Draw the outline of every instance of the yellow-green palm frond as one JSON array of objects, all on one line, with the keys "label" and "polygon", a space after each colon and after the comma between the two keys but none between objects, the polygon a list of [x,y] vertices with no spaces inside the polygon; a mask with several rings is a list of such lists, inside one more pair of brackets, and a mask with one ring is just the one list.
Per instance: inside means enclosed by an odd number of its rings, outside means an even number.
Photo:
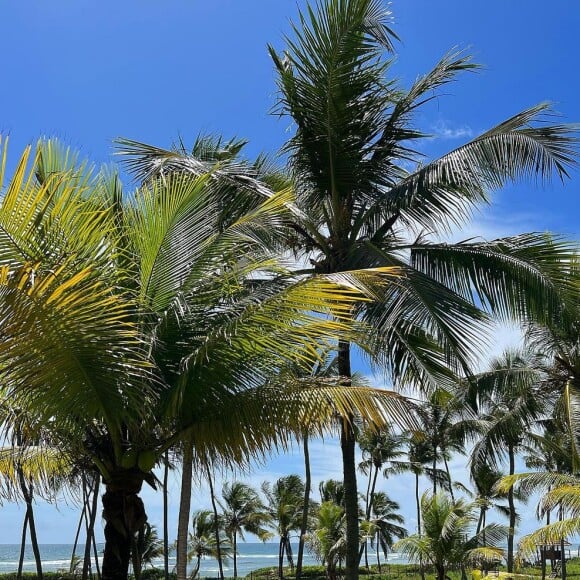
[{"label": "yellow-green palm frond", "polygon": [[518,474],[503,476],[496,486],[499,493],[506,493],[512,486],[517,485],[519,490],[524,496],[528,496],[539,491],[546,491],[553,487],[578,485],[578,478],[572,475],[555,472],[530,472]]},{"label": "yellow-green palm frond", "polygon": [[550,510],[560,507],[570,518],[580,518],[580,480],[577,479],[574,484],[570,484],[560,485],[548,491],[542,498],[539,505],[539,509],[540,513],[545,513]]},{"label": "yellow-green palm frond", "polygon": [[559,545],[562,540],[571,537],[578,535],[580,532],[580,517],[574,517],[547,525],[530,534],[523,537],[519,544],[519,552],[522,557],[530,557],[535,553],[538,545]]}]

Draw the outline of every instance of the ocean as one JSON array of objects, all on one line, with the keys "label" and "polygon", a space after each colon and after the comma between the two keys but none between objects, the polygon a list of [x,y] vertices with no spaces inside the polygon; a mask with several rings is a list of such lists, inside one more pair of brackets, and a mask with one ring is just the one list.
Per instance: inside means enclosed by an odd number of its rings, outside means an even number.
[{"label": "ocean", "polygon": [[[271,566],[277,566],[278,552],[278,543],[246,542],[238,544],[238,576],[244,576],[256,569]],[[72,549],[72,544],[40,544],[40,551],[43,563],[43,571],[55,571],[69,568]],[[20,544],[0,544],[0,573],[17,572],[20,548]],[[202,561],[200,573],[202,577],[207,576],[217,576],[218,570],[217,560],[206,559]],[[24,571],[35,571],[35,564],[31,546],[27,544],[24,561]],[[304,565],[318,564],[314,557],[306,551],[304,561]],[[401,563],[405,561],[397,554],[389,554],[388,563]],[[233,563],[231,559],[224,567],[224,575],[233,576]],[[377,561],[374,552],[369,554],[369,561],[372,565]],[[77,548],[77,554],[82,556],[84,549],[84,544],[79,544]],[[163,560],[161,559],[154,563],[159,568],[163,568]],[[170,568],[175,565],[175,558],[170,556]],[[104,545],[98,545],[98,549],[101,553]],[[294,546],[294,556],[298,550]]]}]

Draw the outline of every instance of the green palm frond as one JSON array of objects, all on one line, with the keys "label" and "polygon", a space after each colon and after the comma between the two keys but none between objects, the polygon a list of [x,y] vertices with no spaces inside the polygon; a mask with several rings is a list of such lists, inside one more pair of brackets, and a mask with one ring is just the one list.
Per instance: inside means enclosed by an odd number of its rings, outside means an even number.
[{"label": "green palm frond", "polygon": [[580,518],[576,518],[565,519],[543,527],[529,535],[524,536],[519,543],[519,551],[521,556],[526,557],[532,556],[536,551],[538,545],[559,545],[562,540],[571,537],[576,536],[580,531]]}]

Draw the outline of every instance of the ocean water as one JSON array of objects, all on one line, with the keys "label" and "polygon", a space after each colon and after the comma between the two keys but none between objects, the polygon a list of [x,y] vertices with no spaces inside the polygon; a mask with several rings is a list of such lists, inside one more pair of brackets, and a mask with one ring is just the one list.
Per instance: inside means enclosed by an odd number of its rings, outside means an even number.
[{"label": "ocean water", "polygon": [[[245,542],[238,544],[238,576],[245,576],[253,570],[264,567],[277,566],[278,558],[278,543]],[[43,564],[43,571],[53,571],[69,568],[72,549],[72,544],[40,544],[40,551]],[[17,572],[20,548],[19,544],[0,544],[0,573]],[[200,576],[217,576],[218,570],[217,560],[206,559],[202,561]],[[25,550],[24,571],[36,571],[31,545],[27,545]],[[405,561],[397,554],[393,553],[388,556],[388,563],[401,563]],[[304,565],[318,564],[314,557],[305,551]],[[224,567],[224,575],[233,576],[233,563],[231,559]],[[76,554],[82,556],[84,552],[84,545],[79,543]],[[369,562],[373,565],[376,561],[376,555],[372,551],[369,555]],[[163,560],[159,559],[155,564],[159,568],[163,568]],[[175,558],[170,556],[170,568],[175,565]],[[102,554],[103,544],[97,544],[98,551]],[[293,545],[294,551],[294,558],[296,558],[297,547]]]}]

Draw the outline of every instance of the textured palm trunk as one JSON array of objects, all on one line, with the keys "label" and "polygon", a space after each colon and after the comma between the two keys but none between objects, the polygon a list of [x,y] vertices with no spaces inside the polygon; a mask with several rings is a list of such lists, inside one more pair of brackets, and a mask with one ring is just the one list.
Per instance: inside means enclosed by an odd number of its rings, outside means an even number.
[{"label": "textured palm trunk", "polygon": [[[377,532],[376,537],[376,550],[377,566],[379,574],[381,574],[381,569],[380,550],[380,537],[379,539],[380,534],[381,533]],[[388,556],[386,553],[385,555],[388,561]]]},{"label": "textured palm trunk", "polygon": [[[345,574],[346,580],[358,580],[359,546],[358,496],[356,475],[355,446],[356,442],[352,415],[343,420],[341,427],[341,446],[343,465],[343,477],[346,525],[346,551]],[[347,341],[339,341],[338,348],[338,374],[343,385],[350,386],[351,382],[350,345]]]},{"label": "textured palm trunk", "polygon": [[[514,495],[513,486],[508,490],[509,521],[509,528],[507,542],[508,551],[507,558],[507,569],[508,573],[513,573],[514,569],[514,541],[516,518]],[[513,475],[515,472],[515,455],[513,446],[508,444],[509,468],[509,476]]]},{"label": "textured palm trunk", "polygon": [[163,538],[164,552],[163,556],[164,562],[164,579],[169,580],[169,537],[168,514],[168,488],[169,466],[169,451],[166,451],[164,455],[163,493]]},{"label": "textured palm trunk", "polygon": [[187,438],[183,444],[182,472],[180,502],[178,518],[178,525],[176,555],[176,570],[177,580],[186,580],[187,576],[187,545],[191,502],[193,459],[193,450],[191,441]]},{"label": "textured palm trunk", "polygon": [[[562,536],[560,543],[561,567],[561,580],[566,580],[567,578],[566,558],[565,555],[565,541]],[[559,522],[563,521],[564,517],[564,511],[562,506],[560,506],[559,515]]]},{"label": "textured palm trunk", "polygon": [[80,515],[76,531],[72,550],[71,554],[71,558],[69,567],[69,571],[71,574],[74,573],[75,556],[82,525],[86,516],[86,512],[87,506],[85,501],[84,503]]},{"label": "textured palm trunk", "polygon": [[126,580],[128,576],[132,542],[135,535],[145,525],[147,518],[143,502],[138,495],[142,486],[142,474],[135,471],[125,471],[120,473],[110,481],[105,481],[106,491],[102,498],[103,512],[103,517],[106,523],[104,529],[105,545],[103,557],[102,576],[103,580]]},{"label": "textured palm trunk", "polygon": [[308,442],[308,434],[304,433],[303,443],[305,467],[305,482],[304,501],[302,514],[302,518],[298,548],[296,572],[296,580],[301,580],[305,539],[307,531],[309,511],[309,506],[311,482],[310,460]]}]

